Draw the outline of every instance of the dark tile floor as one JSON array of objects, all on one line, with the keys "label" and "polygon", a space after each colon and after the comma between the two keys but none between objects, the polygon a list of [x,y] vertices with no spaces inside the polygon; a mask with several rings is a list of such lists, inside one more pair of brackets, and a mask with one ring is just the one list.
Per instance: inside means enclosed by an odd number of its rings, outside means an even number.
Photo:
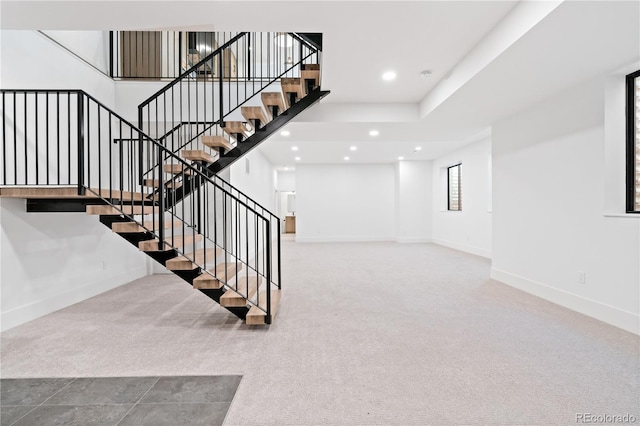
[{"label": "dark tile floor", "polygon": [[85,426],[102,425],[151,425],[155,426],[172,425],[221,425],[240,382],[242,376],[173,376],[167,377],[72,378],[0,379],[0,426],[73,425]]}]

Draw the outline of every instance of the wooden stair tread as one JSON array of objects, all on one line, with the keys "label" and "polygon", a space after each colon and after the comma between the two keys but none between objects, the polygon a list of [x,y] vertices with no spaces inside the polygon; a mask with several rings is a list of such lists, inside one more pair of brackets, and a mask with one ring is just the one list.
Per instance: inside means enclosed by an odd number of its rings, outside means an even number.
[{"label": "wooden stair tread", "polygon": [[[165,238],[165,250],[170,250],[174,248],[181,249],[184,244],[186,250],[193,246],[194,241],[197,242],[202,241],[203,236],[199,234],[194,235],[190,234],[183,237],[182,235],[176,235],[172,238],[169,236]],[[159,239],[152,239],[139,242],[138,246],[141,251],[160,251],[158,248]]]},{"label": "wooden stair tread", "polygon": [[9,198],[22,198],[45,199],[53,198],[58,199],[62,198],[95,199],[101,198],[118,200],[139,201],[145,200],[149,194],[134,192],[104,189],[96,189],[92,188],[86,190],[84,195],[77,195],[77,186],[72,187],[3,187],[0,191],[0,197]]},{"label": "wooden stair tread", "polygon": [[157,209],[153,206],[132,205],[125,205],[121,206],[122,212],[115,208],[109,205],[87,205],[86,209],[86,213],[90,215],[120,215],[125,214],[130,215],[151,214]]},{"label": "wooden stair tread", "polygon": [[185,175],[191,175],[192,172],[193,171],[182,164],[166,164],[163,166],[163,170],[167,173],[178,174],[182,174],[183,170]]},{"label": "wooden stair tread", "polygon": [[[206,272],[204,272],[193,280],[193,285],[194,289],[219,289],[223,287],[224,283],[222,280],[226,277],[228,280],[233,278],[236,274],[236,265],[235,261],[230,263],[220,263],[214,268]],[[237,263],[237,269],[239,272],[243,267],[243,263]],[[225,273],[225,268],[226,270],[226,276]]]},{"label": "wooden stair tread", "polygon": [[201,139],[202,143],[207,146],[216,149],[222,148],[228,151],[229,150],[233,149],[233,145],[223,136],[202,136]]},{"label": "wooden stair tread", "polygon": [[320,71],[318,70],[302,70],[301,73],[301,77],[304,82],[306,82],[306,80],[314,80],[315,84],[314,85],[315,87],[319,86],[320,75]]},{"label": "wooden stair tread", "polygon": [[[156,218],[155,225],[152,220],[144,221],[142,226],[135,222],[116,222],[112,223],[112,231],[118,233],[142,233],[147,232],[147,229],[157,231],[159,228],[159,224]],[[165,220],[164,225],[164,229],[174,228],[178,228],[182,226],[183,222],[181,221],[173,221]],[[189,227],[185,227],[185,229],[189,229]]]},{"label": "wooden stair tread", "polygon": [[320,64],[302,64],[300,68],[304,71],[319,71],[320,69]]},{"label": "wooden stair tread", "polygon": [[192,161],[203,161],[207,163],[212,163],[216,160],[213,156],[202,150],[183,150],[181,153],[182,158]]},{"label": "wooden stair tread", "polygon": [[222,255],[222,250],[218,248],[216,253],[213,248],[200,248],[190,255],[196,262],[193,262],[184,256],[178,256],[172,259],[167,260],[165,267],[170,270],[192,270],[205,263],[205,262],[210,263],[214,262],[216,258],[220,259]]},{"label": "wooden stair tread", "polygon": [[228,134],[233,137],[237,134],[240,134],[246,137],[248,136],[248,130],[242,121],[228,121],[223,128],[224,132]]},{"label": "wooden stair tread", "polygon": [[288,93],[295,93],[298,99],[304,98],[305,94],[305,89],[301,78],[281,78],[281,86],[287,108],[290,106],[289,98]]},{"label": "wooden stair tread", "polygon": [[[221,295],[220,304],[224,307],[242,307],[247,305],[247,299],[251,299],[256,293],[259,286],[262,281],[262,277],[258,276],[252,276],[248,277],[239,277],[236,281],[236,290],[232,288],[226,291],[222,297]],[[242,296],[246,291],[248,296]]]},{"label": "wooden stair tread", "polygon": [[258,106],[250,106],[248,107],[244,106],[240,108],[243,116],[249,123],[253,127],[253,120],[259,120],[263,125],[267,124],[270,120],[267,116],[262,107]]},{"label": "wooden stair tread", "polygon": [[[252,306],[246,316],[246,325],[261,325],[266,324],[266,313],[257,306]],[[271,290],[271,313],[272,321],[275,317],[280,303],[281,295],[281,290]],[[260,301],[266,301],[266,291],[264,290],[260,292]]]},{"label": "wooden stair tread", "polygon": [[[143,182],[143,186],[157,188],[160,186],[160,180],[156,179],[145,179]],[[180,188],[182,185],[182,183],[169,180],[165,182],[166,187],[171,189],[176,188]]]},{"label": "wooden stair tread", "polygon": [[261,98],[262,102],[268,112],[270,119],[271,117],[271,112],[269,107],[273,106],[277,106],[282,113],[286,108],[283,99],[282,94],[278,92],[261,92]]}]

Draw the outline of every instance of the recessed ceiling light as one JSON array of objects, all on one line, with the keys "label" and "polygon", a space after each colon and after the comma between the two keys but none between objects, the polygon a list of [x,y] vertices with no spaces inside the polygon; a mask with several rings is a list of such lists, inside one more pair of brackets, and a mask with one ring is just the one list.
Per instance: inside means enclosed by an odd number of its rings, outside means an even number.
[{"label": "recessed ceiling light", "polygon": [[416,151],[421,151],[422,147],[418,146],[416,147],[415,147],[414,151],[418,152]]},{"label": "recessed ceiling light", "polygon": [[420,72],[420,76],[424,78],[429,78],[431,76],[432,72],[432,70],[424,70]]},{"label": "recessed ceiling light", "polygon": [[371,130],[369,133],[370,136],[377,136],[379,135],[379,131],[377,130]]},{"label": "recessed ceiling light", "polygon": [[289,136],[290,134],[290,132],[286,130],[282,131],[280,134],[283,136]]},{"label": "recessed ceiling light", "polygon": [[292,146],[291,149],[293,151],[298,151],[298,147],[296,146]]},{"label": "recessed ceiling light", "polygon": [[404,157],[403,156],[399,156],[398,159],[399,160],[404,160]]},{"label": "recessed ceiling light", "polygon": [[350,149],[352,151],[356,151],[357,149],[357,147],[355,146],[351,146]]},{"label": "recessed ceiling light", "polygon": [[348,161],[350,158],[351,157],[345,156],[344,159],[346,161]]},{"label": "recessed ceiling light", "polygon": [[382,78],[386,81],[390,81],[395,79],[396,77],[396,73],[393,71],[386,71],[388,72],[383,73]]},{"label": "recessed ceiling light", "polygon": [[300,161],[301,159],[301,157],[295,157],[296,162],[297,161]]},{"label": "recessed ceiling light", "polygon": [[288,171],[290,169],[288,167],[284,167],[284,171]]}]

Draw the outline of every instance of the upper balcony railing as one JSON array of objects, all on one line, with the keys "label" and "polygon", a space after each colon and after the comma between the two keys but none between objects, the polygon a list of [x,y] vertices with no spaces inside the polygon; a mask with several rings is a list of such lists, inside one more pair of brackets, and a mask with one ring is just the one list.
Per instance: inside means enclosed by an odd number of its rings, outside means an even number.
[{"label": "upper balcony railing", "polygon": [[[240,32],[198,32],[176,31],[110,31],[109,36],[110,51],[109,56],[109,73],[111,77],[121,79],[130,79],[165,80],[177,78],[202,60],[237,36]],[[223,59],[226,75],[239,79],[254,79],[259,77],[252,73],[253,62],[261,60],[250,54],[249,49],[229,49]],[[291,62],[301,53],[295,49],[300,46],[283,32],[282,37],[275,39],[278,49],[271,50],[272,58],[283,58],[284,62]],[[210,63],[208,69],[203,68],[198,71],[215,78],[217,70],[216,64]],[[254,40],[257,44],[260,40]]]}]

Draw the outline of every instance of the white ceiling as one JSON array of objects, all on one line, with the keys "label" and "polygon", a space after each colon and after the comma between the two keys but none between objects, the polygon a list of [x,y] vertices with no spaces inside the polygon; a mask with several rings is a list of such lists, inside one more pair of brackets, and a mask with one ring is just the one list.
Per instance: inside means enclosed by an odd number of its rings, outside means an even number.
[{"label": "white ceiling", "polygon": [[[300,163],[344,163],[343,157],[348,154],[351,163],[397,161],[398,156],[416,160],[437,158],[483,136],[492,123],[557,92],[638,59],[640,54],[640,3],[636,1],[578,1],[532,2],[496,1],[292,1],[162,2],[140,1],[129,2],[84,0],[60,2],[53,0],[38,1],[2,1],[1,28],[34,29],[139,29],[162,28],[217,30],[322,32],[324,36],[322,87],[332,92],[321,104],[302,114],[286,127],[292,134],[288,137],[276,135],[259,147],[275,166],[294,165],[296,155],[301,157]],[[521,15],[532,15],[525,7],[534,3],[552,5],[528,26]],[[425,116],[420,117],[425,103],[440,93],[446,93]],[[493,57],[488,57],[488,42],[493,37],[504,43]],[[383,82],[380,75],[391,68],[397,72],[397,80]],[[430,79],[420,78],[419,72],[425,69],[434,70]],[[367,133],[375,127],[381,134],[373,139]],[[468,72],[473,59],[477,65],[477,71]],[[353,144],[359,148],[355,153],[348,150]],[[293,144],[299,147],[298,153],[290,151]],[[421,152],[413,152],[416,146],[422,146]],[[511,36],[503,36],[506,27]]]}]

